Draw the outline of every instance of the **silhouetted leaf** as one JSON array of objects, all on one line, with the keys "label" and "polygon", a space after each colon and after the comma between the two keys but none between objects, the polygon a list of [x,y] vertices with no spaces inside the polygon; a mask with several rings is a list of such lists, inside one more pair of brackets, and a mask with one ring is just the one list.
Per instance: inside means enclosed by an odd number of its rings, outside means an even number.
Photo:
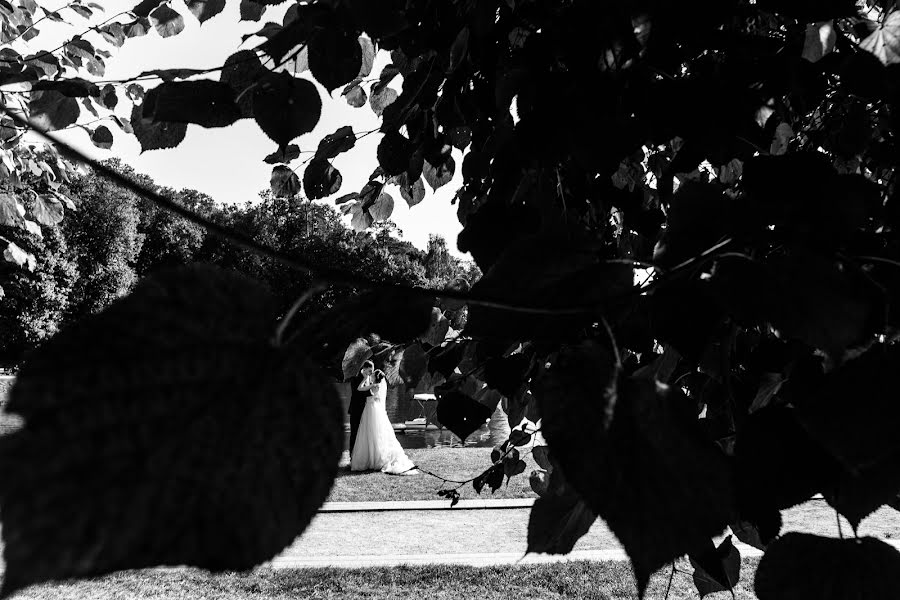
[{"label": "silhouetted leaf", "polygon": [[255,281],[211,267],[187,267],[143,280],[132,293],[93,317],[77,322],[43,345],[20,370],[6,409],[24,418],[24,428],[2,438],[1,490],[5,568],[2,593],[6,595],[33,583],[162,565],[193,565],[216,571],[246,570],[275,556],[304,530],[327,495],[336,472],[343,437],[340,403],[333,386],[296,351],[271,345],[275,311],[273,298]]},{"label": "silhouetted leaf", "polygon": [[701,550],[690,553],[689,558],[694,569],[693,580],[696,588],[700,594],[701,598],[715,592],[733,590],[740,578],[741,556],[739,552],[732,542],[732,536],[728,535],[717,548],[711,541]]},{"label": "silhouetted leaf", "polygon": [[265,7],[264,5],[253,0],[241,0],[239,8],[241,21],[259,21],[265,11]]},{"label": "silhouetted leaf", "polygon": [[422,177],[417,178],[411,185],[406,173],[401,175],[401,182],[398,183],[401,196],[407,203],[410,208],[421,202],[425,196],[425,187]]},{"label": "silhouetted leaf", "polygon": [[429,185],[435,191],[444,185],[450,182],[453,177],[455,170],[455,160],[448,154],[443,162],[437,165],[433,165],[426,160],[424,164],[423,173],[425,180]]},{"label": "silhouetted leaf", "polygon": [[241,111],[235,103],[235,92],[228,84],[206,80],[196,81],[165,82],[147,92],[143,104],[143,116],[158,122],[192,123],[207,127],[226,127],[241,118]]},{"label": "silhouetted leaf", "polygon": [[[482,426],[490,417],[493,410],[461,391],[453,384],[445,384],[436,388],[434,392],[438,400],[438,404],[436,412],[437,418],[440,423],[459,437],[463,441]],[[501,481],[503,471],[500,467]]]},{"label": "silhouetted leaf", "polygon": [[37,91],[52,90],[68,97],[77,97],[96,96],[100,94],[100,89],[95,83],[79,78],[71,78],[73,79],[51,80],[36,81],[32,87],[32,92]]},{"label": "silhouetted leaf", "polygon": [[73,124],[77,121],[80,111],[76,98],[66,96],[55,90],[32,92],[29,104],[30,117],[31,121],[44,130],[51,131],[65,128]]},{"label": "silhouetted leaf", "polygon": [[377,90],[373,86],[373,88],[369,97],[369,104],[376,116],[382,116],[383,112],[386,108],[397,100],[398,96],[396,90],[386,86]]},{"label": "silhouetted leaf", "polygon": [[282,147],[298,136],[312,131],[320,119],[322,103],[314,84],[309,81],[295,78],[284,72],[263,77],[253,91],[253,116],[257,123],[267,136]]},{"label": "silhouetted leaf", "polygon": [[327,197],[335,193],[340,189],[342,181],[342,177],[339,171],[331,165],[329,161],[318,157],[310,161],[303,174],[303,187],[307,197],[310,199],[318,199]]},{"label": "silhouetted leaf", "polygon": [[235,100],[240,110],[241,118],[248,118],[253,117],[253,92],[252,88],[267,72],[263,67],[254,50],[242,50],[228,57],[223,65],[220,77],[220,81],[230,86],[234,93]]},{"label": "silhouetted leaf", "polygon": [[110,149],[113,143],[113,137],[111,131],[105,126],[99,126],[93,131],[91,133],[90,137],[92,142],[96,146],[103,149]]},{"label": "silhouetted leaf", "polygon": [[364,89],[360,85],[356,85],[347,90],[342,94],[345,98],[348,104],[356,108],[362,107],[367,101],[368,97]]},{"label": "silhouetted leaf", "polygon": [[191,13],[199,20],[201,24],[220,13],[224,10],[226,4],[226,0],[188,0],[186,4]]},{"label": "silhouetted leaf", "polygon": [[528,553],[569,554],[578,540],[588,532],[595,521],[596,516],[571,488],[567,486],[558,470],[553,470],[548,474],[534,471],[530,480],[532,487],[543,491],[532,507],[529,518],[528,529]]},{"label": "silhouetted leaf", "polygon": [[184,29],[185,25],[183,16],[173,9],[167,4],[163,4],[149,14],[149,18],[151,23],[158,33],[164,38],[173,36],[178,34]]},{"label": "silhouetted leaf", "polygon": [[131,38],[143,36],[147,34],[151,26],[150,20],[145,17],[141,17],[132,22],[125,25],[124,30],[126,37]]},{"label": "silhouetted leaf", "polygon": [[394,201],[392,196],[388,193],[382,192],[377,198],[373,205],[368,209],[370,213],[375,221],[383,221],[389,219],[394,207]]},{"label": "silhouetted leaf", "polygon": [[175,147],[183,141],[186,134],[187,123],[154,122],[142,117],[142,106],[135,105],[132,112],[131,122],[135,135],[140,143],[142,152],[157,149],[165,149]]},{"label": "silhouetted leaf", "polygon": [[356,138],[355,134],[351,126],[346,125],[338,128],[334,133],[324,136],[319,143],[315,156],[322,159],[331,159],[342,153],[351,149],[355,146]]},{"label": "silhouetted leaf", "polygon": [[893,547],[875,538],[845,539],[829,538],[803,533],[790,532],[782,536],[768,547],[756,570],[754,590],[760,600],[796,600],[812,598],[827,600],[851,597],[868,598],[892,598],[900,594],[900,553]]},{"label": "silhouetted leaf", "polygon": [[270,181],[271,190],[276,197],[292,197],[301,192],[301,186],[300,179],[293,170],[284,165],[276,165],[272,171]]},{"label": "silhouetted leaf", "polygon": [[269,164],[284,163],[288,163],[300,157],[300,148],[295,144],[289,144],[289,145],[267,156],[263,161]]},{"label": "silhouetted leaf", "polygon": [[413,144],[405,137],[397,132],[389,132],[384,135],[377,148],[377,156],[379,164],[386,174],[390,176],[402,174],[408,169],[410,160],[413,150]]},{"label": "silhouetted leaf", "polygon": [[370,75],[373,67],[375,50],[372,40],[365,36],[360,36],[358,40],[361,50],[361,63],[359,71],[356,76],[357,79],[364,79]]},{"label": "silhouetted leaf", "polygon": [[[706,440],[695,421],[680,408],[685,402],[677,389],[643,379],[622,379],[609,351],[596,343],[587,342],[577,347],[565,348],[547,370],[532,382],[531,389],[541,404],[542,430],[566,479],[599,517],[604,519],[630,556],[641,596],[653,572],[720,533],[735,516],[731,475],[725,457],[718,448]],[[589,462],[584,460],[585,455],[595,457]]]},{"label": "silhouetted leaf", "polygon": [[335,27],[319,30],[309,42],[309,68],[315,79],[330,91],[353,80],[361,70],[362,62],[362,49],[356,35]]}]

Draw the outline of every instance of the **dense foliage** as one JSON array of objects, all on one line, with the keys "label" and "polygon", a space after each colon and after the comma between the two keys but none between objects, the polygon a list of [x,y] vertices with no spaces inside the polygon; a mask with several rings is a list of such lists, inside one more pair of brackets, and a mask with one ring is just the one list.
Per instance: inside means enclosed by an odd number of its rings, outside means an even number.
[{"label": "dense foliage", "polygon": [[[134,429],[166,454],[211,419],[230,432],[239,416],[229,407],[216,412],[209,393],[226,374],[236,380],[225,397],[266,399],[246,408],[276,414],[302,395],[311,412],[337,400],[314,385],[322,366],[342,360],[346,374],[367,356],[380,354],[405,381],[438,383],[439,419],[464,438],[504,400],[514,431],[488,470],[471,482],[480,491],[522,471],[520,454],[534,434],[520,423],[538,421],[548,443],[532,481],[541,494],[529,523],[529,549],[565,553],[598,516],[606,521],[631,557],[641,594],[651,573],[687,553],[704,581],[732,588],[736,551],[730,537],[716,548],[710,540],[729,526],[738,539],[765,549],[755,585],[760,599],[811,597],[853,588],[865,595],[896,595],[900,553],[881,542],[780,535],[782,510],[819,493],[854,525],[900,494],[899,408],[893,397],[900,265],[897,168],[900,125],[900,10],[892,0],[718,0],[599,2],[591,0],[324,0],[292,4],[281,23],[266,23],[258,33],[266,41],[210,70],[169,69],[142,76],[163,81],[146,92],[133,81],[100,85],[71,77],[78,67],[97,75],[105,54],[81,36],[55,53],[24,56],[5,48],[4,105],[24,98],[32,124],[50,130],[72,126],[84,106],[132,100],[131,121],[114,118],[149,150],[176,146],[191,124],[218,128],[249,117],[274,141],[272,191],[278,197],[335,198],[360,232],[391,216],[394,187],[411,207],[462,170],[463,182],[454,199],[463,228],[457,247],[473,256],[485,275],[476,283],[454,279],[438,294],[406,282],[395,284],[291,246],[292,205],[252,260],[272,260],[308,275],[303,305],[326,283],[370,291],[262,326],[261,292],[233,273],[193,268],[159,276],[78,330],[57,335],[23,368],[9,408],[25,417],[25,429],[3,441],[11,457],[0,491],[7,564],[6,593],[34,581],[177,560],[214,569],[228,568],[212,545],[224,532],[149,553],[143,541],[173,530],[166,511],[136,505],[112,544],[95,552],[83,531],[116,531],[103,503],[85,507],[81,474],[89,469],[104,486],[127,468],[154,476],[142,446],[124,463],[95,466]],[[266,478],[259,485],[322,485],[340,448],[326,422],[293,442],[286,436],[236,438],[230,452],[246,452],[245,471],[199,468],[222,444],[196,447],[183,457],[212,499],[224,479]],[[368,133],[341,126],[303,160],[296,138],[313,130],[322,113],[321,87],[382,118],[376,170],[360,191],[345,190],[332,160]],[[113,46],[153,29],[164,37],[181,33],[185,17],[169,5],[149,0],[94,32]],[[29,168],[53,184],[60,176],[6,144],[9,191],[0,196],[4,224],[25,227],[64,201],[48,191],[29,214],[16,194],[16,173]],[[83,456],[46,454],[61,425],[51,415],[74,406],[109,438],[88,442],[70,433],[60,454],[84,445]],[[153,405],[175,385],[203,389],[198,405],[157,429]],[[272,523],[263,519],[225,532],[247,542],[244,567],[268,558],[278,549],[257,539]],[[88,373],[55,377],[49,366],[98,337],[104,340]],[[37,5],[26,2],[4,11],[4,39],[29,32]],[[224,523],[271,500],[226,494],[228,502],[216,505]],[[47,509],[29,512],[17,483],[49,480]],[[272,363],[235,372],[235,360],[262,349],[264,339],[274,344]],[[222,327],[187,327],[191,307],[207,303]],[[141,349],[149,337],[190,367],[156,370],[166,359]],[[156,489],[134,476],[114,491],[143,501]],[[122,315],[156,313],[162,314],[156,334],[127,321]],[[186,4],[202,22],[223,11],[221,0]],[[268,2],[241,0],[242,19],[263,20]],[[293,522],[299,534],[315,506],[303,501]],[[203,523],[208,506],[199,501],[180,515]],[[374,51],[390,51],[390,65],[372,74]],[[31,259],[11,241],[6,257],[26,266]],[[128,391],[146,385],[149,372],[156,387],[140,397]],[[286,473],[265,470],[278,451]],[[157,338],[170,334],[183,345],[169,348]],[[106,392],[92,401],[83,392],[98,386]],[[294,472],[315,458],[322,468]],[[8,110],[8,128],[24,122]],[[188,486],[166,478],[158,486]]]}]

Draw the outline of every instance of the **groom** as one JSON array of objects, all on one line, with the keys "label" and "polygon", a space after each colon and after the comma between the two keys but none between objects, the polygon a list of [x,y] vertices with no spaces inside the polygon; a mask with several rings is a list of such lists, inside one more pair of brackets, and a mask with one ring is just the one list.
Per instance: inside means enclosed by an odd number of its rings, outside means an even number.
[{"label": "groom", "polygon": [[349,452],[352,457],[353,448],[357,437],[361,417],[366,404],[366,400],[369,395],[369,391],[361,391],[358,389],[367,374],[366,369],[368,365],[364,365],[360,372],[355,376],[350,379],[351,389],[351,396],[348,411],[350,419],[350,429]]}]

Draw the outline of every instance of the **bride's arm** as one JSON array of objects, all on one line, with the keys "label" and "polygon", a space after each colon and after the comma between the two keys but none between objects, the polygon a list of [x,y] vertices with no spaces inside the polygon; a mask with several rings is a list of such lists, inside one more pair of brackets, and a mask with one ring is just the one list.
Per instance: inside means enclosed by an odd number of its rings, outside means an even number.
[{"label": "bride's arm", "polygon": [[374,382],[372,377],[366,377],[360,384],[357,389],[360,391],[367,391],[376,385]]}]

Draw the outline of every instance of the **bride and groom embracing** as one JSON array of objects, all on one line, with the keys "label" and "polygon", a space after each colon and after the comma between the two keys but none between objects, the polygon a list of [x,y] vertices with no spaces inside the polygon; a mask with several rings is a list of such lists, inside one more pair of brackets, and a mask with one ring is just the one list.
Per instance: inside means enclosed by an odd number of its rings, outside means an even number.
[{"label": "bride and groom embracing", "polygon": [[383,372],[375,369],[372,361],[366,361],[358,376],[351,379],[352,390],[349,410],[351,430],[350,435],[350,471],[380,470],[385,473],[399,475],[418,474],[415,464],[408,458],[396,437],[386,410],[387,381]]}]

